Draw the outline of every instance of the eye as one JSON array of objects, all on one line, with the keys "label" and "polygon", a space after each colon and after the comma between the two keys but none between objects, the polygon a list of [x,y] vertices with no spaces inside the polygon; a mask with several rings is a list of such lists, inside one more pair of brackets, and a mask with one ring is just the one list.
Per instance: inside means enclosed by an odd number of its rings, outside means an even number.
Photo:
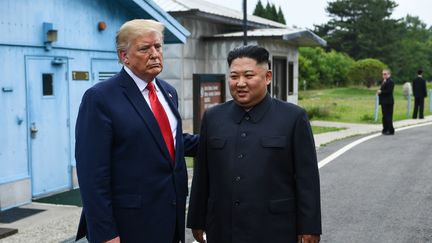
[{"label": "eye", "polygon": [[238,75],[230,75],[230,79],[234,80],[237,79],[238,79]]}]

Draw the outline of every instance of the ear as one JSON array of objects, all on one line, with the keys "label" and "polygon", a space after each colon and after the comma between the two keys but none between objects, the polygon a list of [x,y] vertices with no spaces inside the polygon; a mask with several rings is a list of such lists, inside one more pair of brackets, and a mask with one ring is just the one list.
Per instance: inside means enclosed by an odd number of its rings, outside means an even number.
[{"label": "ear", "polygon": [[120,50],[119,53],[120,58],[122,62],[122,63],[127,64],[129,64],[127,54],[127,52],[123,50]]},{"label": "ear", "polygon": [[269,85],[271,83],[272,77],[272,71],[270,70],[269,69],[266,73],[266,85]]}]

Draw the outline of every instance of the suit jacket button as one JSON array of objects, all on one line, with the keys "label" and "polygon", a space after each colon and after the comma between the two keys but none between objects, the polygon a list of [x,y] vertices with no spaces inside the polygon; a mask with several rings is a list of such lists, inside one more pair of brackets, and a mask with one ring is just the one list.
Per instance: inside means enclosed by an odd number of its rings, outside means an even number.
[{"label": "suit jacket button", "polygon": [[241,180],[241,178],[242,177],[238,176],[236,177],[235,178],[236,183],[237,182]]},{"label": "suit jacket button", "polygon": [[171,204],[173,205],[171,206],[176,206],[176,200],[173,200]]},{"label": "suit jacket button", "polygon": [[235,206],[239,206],[240,205],[240,201],[238,200],[237,199],[234,203]]},{"label": "suit jacket button", "polygon": [[240,159],[241,159],[245,156],[243,154],[239,154],[238,157]]}]

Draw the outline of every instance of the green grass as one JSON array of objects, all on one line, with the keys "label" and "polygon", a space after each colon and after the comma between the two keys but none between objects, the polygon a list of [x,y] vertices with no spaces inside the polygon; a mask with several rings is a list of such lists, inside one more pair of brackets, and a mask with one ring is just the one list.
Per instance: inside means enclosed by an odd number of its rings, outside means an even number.
[{"label": "green grass", "polygon": [[317,134],[336,131],[347,129],[345,128],[328,127],[312,126],[312,130],[313,134]]},{"label": "green grass", "polygon": [[[319,120],[345,122],[360,123],[374,123],[375,99],[376,90],[379,88],[375,86],[371,88],[361,87],[352,87],[304,91],[299,91],[299,105],[305,108],[311,117],[311,120]],[[396,85],[394,90],[395,104],[394,114],[393,118],[395,121],[400,120],[407,119],[407,108],[408,100],[402,95],[402,85]],[[432,114],[429,110],[429,96],[425,101],[425,115],[430,115]],[[411,105],[411,114],[408,116],[411,117],[414,102],[414,98],[412,96]],[[379,106],[379,111],[378,124],[381,120],[381,112]],[[428,90],[432,88],[432,86],[429,82],[428,86]]]}]

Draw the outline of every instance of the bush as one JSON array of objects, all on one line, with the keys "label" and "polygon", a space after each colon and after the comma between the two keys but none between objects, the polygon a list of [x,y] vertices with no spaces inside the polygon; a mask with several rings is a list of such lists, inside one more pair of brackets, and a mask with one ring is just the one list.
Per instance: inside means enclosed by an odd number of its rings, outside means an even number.
[{"label": "bush", "polygon": [[316,106],[317,107],[312,107],[306,108],[307,114],[309,119],[318,118],[325,118],[330,116],[330,110],[328,107],[324,107]]},{"label": "bush", "polygon": [[353,84],[364,85],[370,88],[376,81],[381,80],[381,73],[383,69],[388,67],[382,62],[376,59],[363,59],[354,63],[351,67],[348,73],[348,77]]}]

